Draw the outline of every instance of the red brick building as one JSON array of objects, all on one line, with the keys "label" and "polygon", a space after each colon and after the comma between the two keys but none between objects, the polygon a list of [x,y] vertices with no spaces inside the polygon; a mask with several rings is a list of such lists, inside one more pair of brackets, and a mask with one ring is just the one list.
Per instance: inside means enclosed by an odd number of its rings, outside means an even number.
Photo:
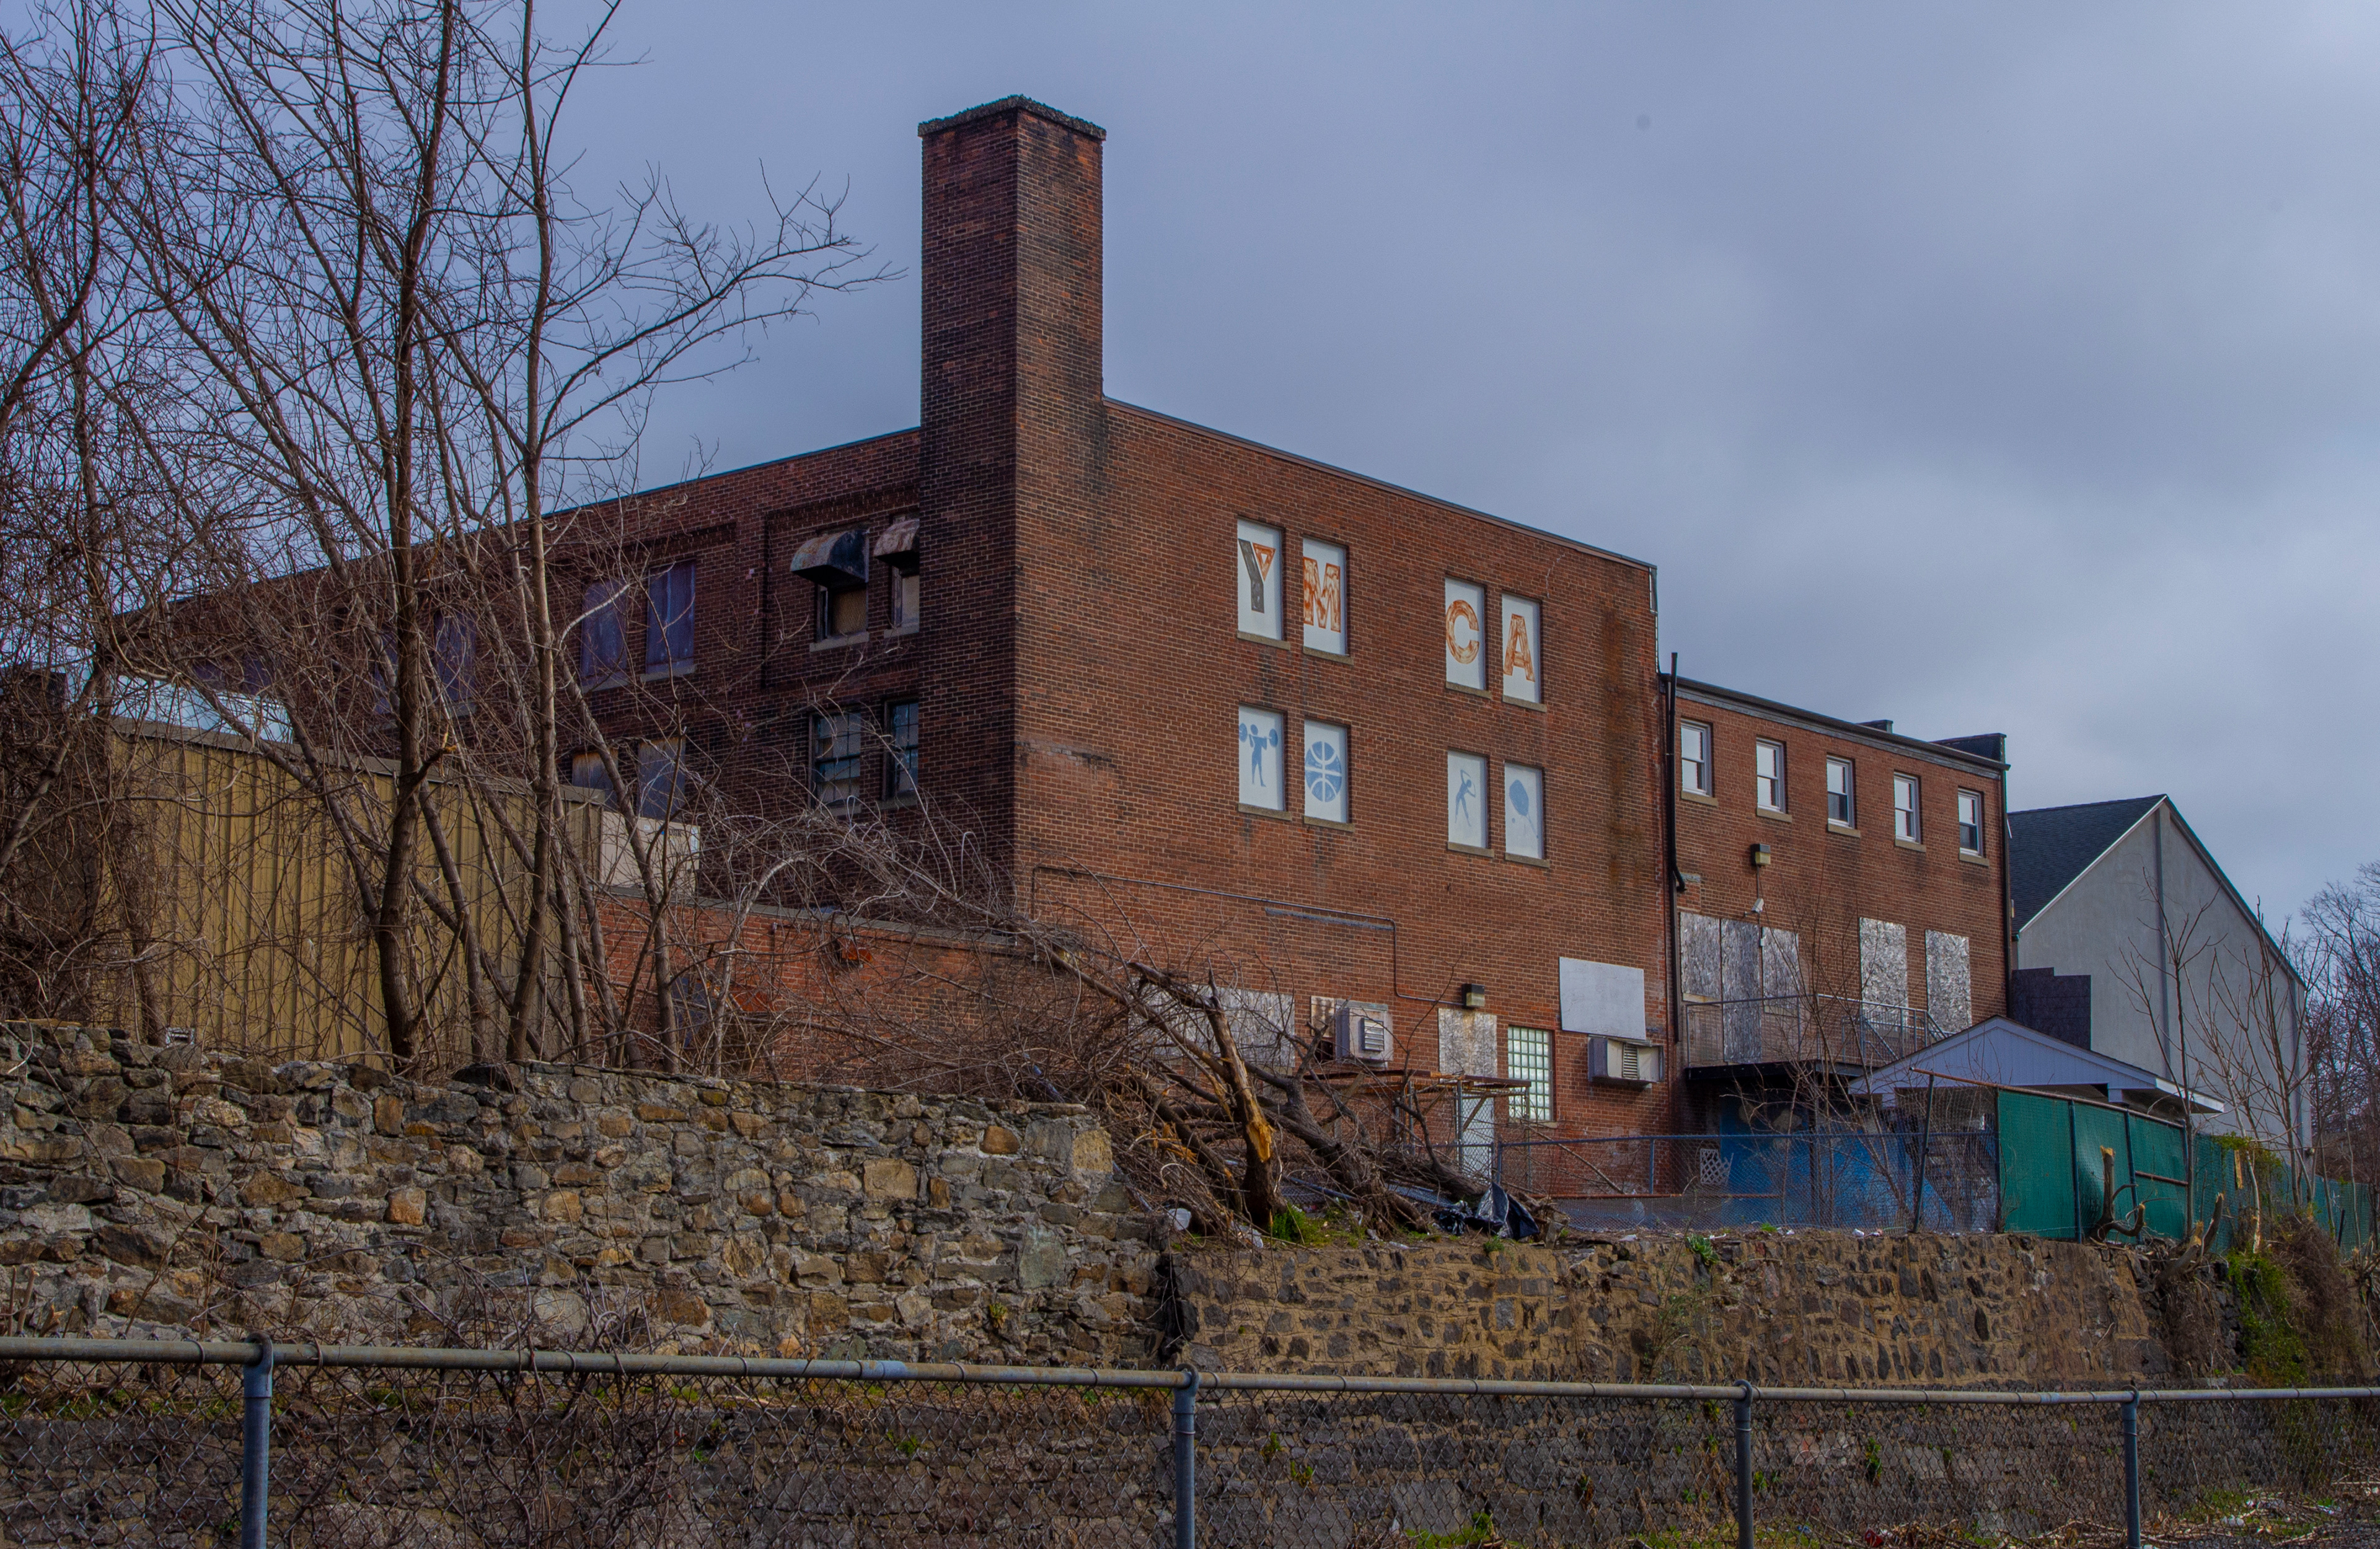
[{"label": "red brick building", "polygon": [[[1663,1128],[1671,1065],[1663,737],[1651,566],[1106,398],[1102,387],[1101,129],[1014,98],[925,126],[921,427],[648,494],[633,520],[644,568],[616,610],[597,609],[607,654],[679,685],[683,744],[642,750],[648,772],[680,759],[732,805],[911,803],[911,793],[976,836],[1036,914],[1131,933],[1159,957],[1214,965],[1259,1024],[1318,1031],[1343,1003],[1386,1026],[1394,1064],[1533,1080],[1512,1115],[1573,1133]],[[627,748],[658,733],[628,702],[605,731]]]},{"label": "red brick building", "polygon": [[1894,732],[1890,721],[1852,723],[1704,684],[1664,676],[1677,756],[1674,785],[1676,975],[1683,1013],[1682,1110],[1689,1128],[1715,1120],[1718,1099],[1745,1088],[1774,1090],[1802,1075],[1872,1068],[2006,1010],[2009,950],[2004,738],[1995,735],[1927,742]]}]

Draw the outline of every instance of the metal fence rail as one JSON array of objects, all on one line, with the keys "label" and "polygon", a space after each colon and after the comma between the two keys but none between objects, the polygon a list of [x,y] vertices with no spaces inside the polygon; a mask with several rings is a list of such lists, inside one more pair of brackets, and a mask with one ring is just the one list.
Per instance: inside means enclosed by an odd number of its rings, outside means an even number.
[{"label": "metal fence rail", "polygon": [[1393,1545],[1487,1540],[1537,1545],[1615,1542],[1664,1531],[1751,1541],[1755,1524],[1870,1529],[1920,1520],[1993,1532],[2040,1531],[2079,1519],[2122,1526],[2136,1545],[2147,1513],[2221,1508],[2234,1493],[2324,1490],[2380,1462],[2380,1387],[2032,1391],[1609,1384],[965,1365],[560,1351],[0,1337],[0,1543],[281,1543],[327,1549],[437,1544],[994,1543]]}]

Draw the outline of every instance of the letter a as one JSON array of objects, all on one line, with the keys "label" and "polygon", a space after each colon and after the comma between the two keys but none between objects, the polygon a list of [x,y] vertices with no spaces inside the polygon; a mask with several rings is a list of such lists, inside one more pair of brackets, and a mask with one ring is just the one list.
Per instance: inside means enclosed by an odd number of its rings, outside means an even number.
[{"label": "letter a", "polygon": [[1505,669],[1507,675],[1517,675],[1534,682],[1534,662],[1529,640],[1527,621],[1524,614],[1515,611],[1509,618],[1510,634],[1506,652]]}]

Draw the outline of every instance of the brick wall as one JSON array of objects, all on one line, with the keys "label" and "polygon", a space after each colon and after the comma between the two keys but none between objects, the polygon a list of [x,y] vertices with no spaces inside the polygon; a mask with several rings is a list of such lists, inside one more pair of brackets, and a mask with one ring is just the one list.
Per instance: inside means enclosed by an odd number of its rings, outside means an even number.
[{"label": "brick wall", "polygon": [[[1946,747],[1786,708],[1690,682],[1679,686],[1677,719],[1708,727],[1713,738],[1709,795],[1681,787],[1676,799],[1678,867],[1687,879],[1676,901],[1682,914],[1793,934],[1803,994],[1863,999],[1863,918],[1901,926],[1907,1007],[1937,1014],[1943,1032],[1953,1032],[2006,1010],[2005,843],[2002,771],[1996,763]],[[1928,991],[1928,932],[1965,939],[1969,1006],[1935,1006]],[[1765,739],[1784,749],[1784,810],[1766,810],[1755,802],[1755,746]],[[1914,844],[1894,837],[1893,776],[1918,777],[1920,836]],[[1779,964],[1772,946],[1768,980],[1759,982],[1747,965],[1727,964],[1716,987],[1725,996],[1794,993],[1774,981]],[[1852,764],[1854,807],[1851,825],[1829,821],[1827,780],[1830,757]],[[1961,789],[1983,797],[1983,851],[1970,854],[1960,844],[1954,801]],[[1715,986],[1695,982],[1691,921],[1681,927],[1682,978],[1690,998]],[[1766,865],[1751,861],[1755,844],[1767,848]]]}]

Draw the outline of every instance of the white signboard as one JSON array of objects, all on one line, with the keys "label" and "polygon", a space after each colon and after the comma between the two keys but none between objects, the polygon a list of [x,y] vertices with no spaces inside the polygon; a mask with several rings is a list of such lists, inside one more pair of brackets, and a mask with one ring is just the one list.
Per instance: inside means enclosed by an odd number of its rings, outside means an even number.
[{"label": "white signboard", "polygon": [[1545,852],[1543,771],[1537,768],[1508,763],[1504,768],[1504,831],[1506,853],[1530,859],[1544,859]]},{"label": "white signboard", "polygon": [[1445,668],[1447,684],[1462,687],[1485,690],[1488,643],[1483,587],[1449,578],[1445,583]]},{"label": "white signboard", "polygon": [[1242,520],[1237,525],[1234,572],[1239,632],[1276,639],[1282,638],[1281,582],[1281,538],[1278,529]]},{"label": "white signboard", "polygon": [[1243,805],[1279,810],[1284,807],[1282,782],[1282,716],[1277,711],[1242,706],[1239,710],[1239,800]]},{"label": "white signboard", "polygon": [[1502,692],[1505,697],[1536,704],[1542,701],[1542,684],[1539,667],[1539,639],[1540,610],[1537,602],[1506,594],[1502,599]]},{"label": "white signboard", "polygon": [[1448,808],[1448,841],[1452,844],[1485,849],[1488,843],[1487,786],[1487,759],[1481,756],[1450,751],[1447,757]]},{"label": "white signboard", "polygon": [[1646,1033],[1645,976],[1642,969],[1564,957],[1559,960],[1559,999],[1563,1031],[1642,1040]]},{"label": "white signboard", "polygon": [[1346,557],[1343,547],[1306,539],[1303,545],[1304,601],[1303,643],[1309,649],[1344,655],[1347,649],[1345,627]]},{"label": "white signboard", "polygon": [[1304,777],[1305,789],[1305,816],[1338,823],[1348,822],[1348,789],[1349,763],[1348,729],[1344,726],[1307,720],[1305,723]]}]

